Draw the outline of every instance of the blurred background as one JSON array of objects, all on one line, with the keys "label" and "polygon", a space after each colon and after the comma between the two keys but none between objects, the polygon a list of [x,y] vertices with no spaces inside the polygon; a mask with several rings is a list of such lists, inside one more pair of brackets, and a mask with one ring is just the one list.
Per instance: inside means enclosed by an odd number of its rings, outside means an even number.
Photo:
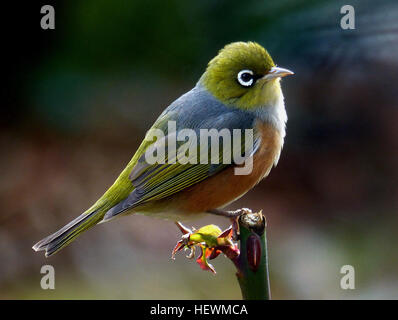
[{"label": "blurred background", "polygon": [[[172,222],[140,216],[128,216],[90,230],[63,251],[48,259],[30,249],[36,241],[53,232],[89,207],[111,184],[130,159],[148,128],[166,106],[194,86],[210,59],[226,44],[233,41],[256,41],[266,47],[278,65],[295,71],[295,76],[284,79],[282,83],[289,119],[285,145],[279,164],[265,181],[229,208],[249,207],[255,210],[262,209],[267,217],[272,295],[274,299],[398,299],[398,128],[398,3],[394,1],[349,1],[355,9],[355,30],[342,30],[340,9],[347,1],[280,0],[276,1],[192,1],[162,0],[140,1],[71,0],[63,2],[47,1],[14,6],[8,10],[1,29],[4,47],[0,145],[1,152],[0,163],[0,299],[241,299],[232,263],[222,256],[213,261],[217,275],[201,271],[194,261],[187,260],[180,253],[173,262],[169,254],[181,235]],[[49,3],[55,7],[55,30],[40,30],[40,7]],[[40,269],[45,263],[55,267],[55,290],[42,290]],[[342,265],[352,265],[355,269],[355,290],[341,290],[340,284]],[[226,228],[228,221],[218,217],[209,216],[186,225],[198,227],[212,222]]]}]

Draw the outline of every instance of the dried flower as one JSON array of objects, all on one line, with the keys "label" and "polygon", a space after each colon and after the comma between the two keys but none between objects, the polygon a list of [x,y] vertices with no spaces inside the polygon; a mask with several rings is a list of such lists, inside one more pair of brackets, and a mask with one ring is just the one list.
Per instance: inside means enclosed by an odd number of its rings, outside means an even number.
[{"label": "dried flower", "polygon": [[208,270],[216,274],[215,268],[207,261],[214,259],[221,253],[222,253],[230,259],[233,260],[239,256],[239,250],[237,244],[233,242],[232,238],[233,234],[232,226],[223,231],[217,225],[208,225],[196,230],[192,230],[184,226],[180,223],[176,223],[183,235],[180,241],[178,241],[172,252],[172,259],[174,259],[176,253],[184,248],[192,251],[186,257],[191,259],[195,257],[196,248],[200,248],[200,252],[196,261],[203,270]]}]

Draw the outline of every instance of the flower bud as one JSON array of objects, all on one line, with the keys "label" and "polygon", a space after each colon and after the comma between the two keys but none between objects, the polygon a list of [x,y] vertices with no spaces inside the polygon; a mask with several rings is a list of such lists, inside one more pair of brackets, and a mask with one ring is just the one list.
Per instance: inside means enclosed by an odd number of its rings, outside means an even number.
[{"label": "flower bud", "polygon": [[246,249],[248,264],[250,269],[254,272],[258,270],[261,260],[261,242],[259,236],[253,233],[248,237],[246,245]]}]

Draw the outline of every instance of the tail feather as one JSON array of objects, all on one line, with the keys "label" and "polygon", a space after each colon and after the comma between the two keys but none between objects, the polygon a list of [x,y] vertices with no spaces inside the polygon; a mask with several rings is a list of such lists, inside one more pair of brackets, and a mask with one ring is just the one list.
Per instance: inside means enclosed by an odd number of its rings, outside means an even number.
[{"label": "tail feather", "polygon": [[72,221],[56,232],[41,240],[32,247],[34,251],[40,251],[45,250],[45,256],[47,257],[55,253],[66,246],[76,238],[81,233],[86,230],[97,224],[102,218],[103,214],[102,216],[97,210],[90,213],[84,213],[82,214]]}]

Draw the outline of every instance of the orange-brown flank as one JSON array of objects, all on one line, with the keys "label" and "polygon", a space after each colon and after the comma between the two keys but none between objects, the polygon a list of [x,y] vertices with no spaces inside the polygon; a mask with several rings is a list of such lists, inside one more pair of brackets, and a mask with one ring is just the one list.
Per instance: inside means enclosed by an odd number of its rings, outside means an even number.
[{"label": "orange-brown flank", "polygon": [[261,144],[258,151],[254,154],[253,161],[253,171],[248,175],[234,175],[234,167],[230,167],[213,176],[174,195],[172,201],[175,206],[182,211],[189,213],[194,213],[205,212],[208,210],[222,207],[243,195],[251,189],[263,178],[268,174],[280,153],[282,145],[282,137],[274,127],[267,123],[262,123],[258,122],[257,127],[261,133]]}]

